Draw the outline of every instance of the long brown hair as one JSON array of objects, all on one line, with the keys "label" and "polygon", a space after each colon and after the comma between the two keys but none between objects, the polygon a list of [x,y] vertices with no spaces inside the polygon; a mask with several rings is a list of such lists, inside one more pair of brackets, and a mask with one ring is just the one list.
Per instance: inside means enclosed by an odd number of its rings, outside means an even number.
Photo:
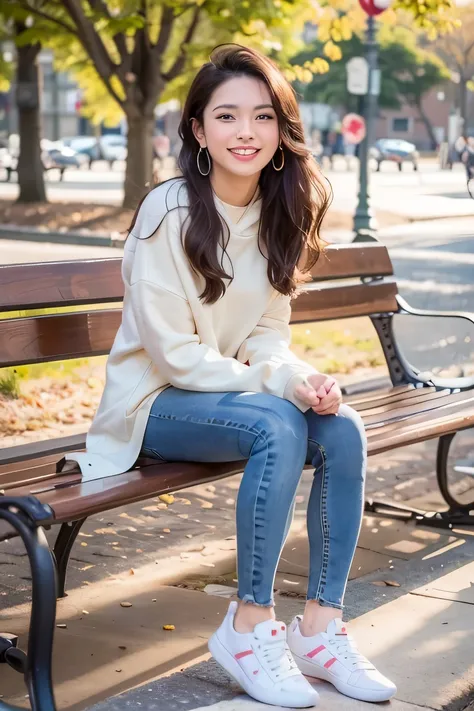
[{"label": "long brown hair", "polygon": [[[189,204],[189,214],[183,230],[183,246],[193,269],[205,279],[205,287],[200,297],[206,303],[214,303],[226,292],[225,280],[233,280],[223,268],[218,248],[220,244],[224,252],[231,233],[216,209],[210,179],[199,172],[197,165],[198,144],[192,130],[192,118],[196,119],[202,126],[204,110],[218,86],[235,76],[249,76],[263,81],[268,87],[277,116],[284,159],[284,168],[280,172],[274,169],[271,162],[262,170],[259,183],[262,200],[262,206],[258,237],[260,250],[268,259],[268,278],[273,287],[282,294],[294,295],[297,286],[319,258],[321,252],[320,225],[331,201],[332,193],[309,149],[305,146],[304,131],[294,90],[271,60],[255,50],[234,43],[215,47],[208,62],[201,67],[193,81],[184,106],[179,128],[182,145],[178,160],[178,166],[186,182]],[[278,166],[282,158],[279,149],[274,159]],[[131,228],[135,224],[136,212]]]}]

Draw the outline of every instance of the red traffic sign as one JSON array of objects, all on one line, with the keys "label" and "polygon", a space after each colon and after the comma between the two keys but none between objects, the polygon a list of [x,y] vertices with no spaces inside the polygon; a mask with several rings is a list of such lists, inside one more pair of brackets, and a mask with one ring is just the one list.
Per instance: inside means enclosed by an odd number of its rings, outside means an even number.
[{"label": "red traffic sign", "polygon": [[359,0],[359,3],[366,14],[370,16],[376,16],[380,14],[390,7],[392,0]]},{"label": "red traffic sign", "polygon": [[350,113],[345,116],[342,121],[342,132],[346,143],[355,145],[362,142],[366,135],[366,124],[363,117],[354,113]]}]

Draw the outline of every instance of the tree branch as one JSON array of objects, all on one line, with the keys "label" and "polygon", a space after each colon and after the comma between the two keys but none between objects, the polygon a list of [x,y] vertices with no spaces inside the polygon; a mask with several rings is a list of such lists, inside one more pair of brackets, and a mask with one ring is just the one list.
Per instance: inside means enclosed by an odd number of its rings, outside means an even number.
[{"label": "tree branch", "polygon": [[95,30],[93,23],[86,16],[81,5],[80,0],[63,0],[63,4],[76,26],[79,39],[92,61],[100,77],[111,95],[120,106],[123,106],[123,101],[113,88],[110,80],[113,75],[120,73],[120,68],[112,60],[102,40],[99,35]]},{"label": "tree branch", "polygon": [[162,56],[168,44],[175,18],[172,8],[167,5],[165,5],[163,9],[159,34],[156,43],[153,48],[154,54],[160,57]]},{"label": "tree branch", "polygon": [[186,61],[186,45],[191,41],[199,23],[200,12],[203,5],[197,5],[194,9],[192,19],[181,44],[181,50],[177,58],[171,67],[169,71],[162,75],[164,80],[168,82],[172,80],[182,72]]},{"label": "tree branch", "polygon": [[[118,33],[112,36],[113,40],[122,63],[125,65],[125,71],[129,71],[129,66],[130,56],[128,52],[125,37],[122,33]],[[104,0],[88,0],[91,8],[103,14],[107,19],[112,19],[106,3]]]},{"label": "tree branch", "polygon": [[30,5],[26,2],[20,2],[20,7],[26,11],[47,21],[55,24],[74,36],[78,36],[78,34],[74,27],[65,22],[60,19],[53,16]]}]

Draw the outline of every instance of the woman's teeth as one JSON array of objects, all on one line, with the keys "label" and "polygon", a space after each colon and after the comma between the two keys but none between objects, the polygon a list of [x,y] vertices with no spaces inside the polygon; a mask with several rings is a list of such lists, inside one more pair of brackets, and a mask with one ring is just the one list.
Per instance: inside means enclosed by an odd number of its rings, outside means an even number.
[{"label": "woman's teeth", "polygon": [[258,149],[228,149],[233,153],[235,153],[239,155],[251,155],[256,153]]}]

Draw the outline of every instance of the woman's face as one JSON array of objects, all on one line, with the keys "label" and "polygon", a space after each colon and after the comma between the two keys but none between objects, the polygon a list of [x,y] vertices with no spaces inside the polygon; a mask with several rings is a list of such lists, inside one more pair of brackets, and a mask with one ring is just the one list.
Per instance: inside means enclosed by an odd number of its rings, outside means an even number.
[{"label": "woman's face", "polygon": [[[207,147],[212,160],[213,170],[219,168],[226,172],[244,177],[258,173],[267,165],[274,155],[279,145],[279,127],[276,113],[273,108],[270,93],[265,83],[253,77],[243,76],[230,79],[219,86],[214,92],[204,111],[202,127],[193,121],[194,134],[202,148]],[[201,165],[203,170],[207,170],[207,162],[201,155]],[[277,155],[276,162],[280,165],[280,159]]]}]

